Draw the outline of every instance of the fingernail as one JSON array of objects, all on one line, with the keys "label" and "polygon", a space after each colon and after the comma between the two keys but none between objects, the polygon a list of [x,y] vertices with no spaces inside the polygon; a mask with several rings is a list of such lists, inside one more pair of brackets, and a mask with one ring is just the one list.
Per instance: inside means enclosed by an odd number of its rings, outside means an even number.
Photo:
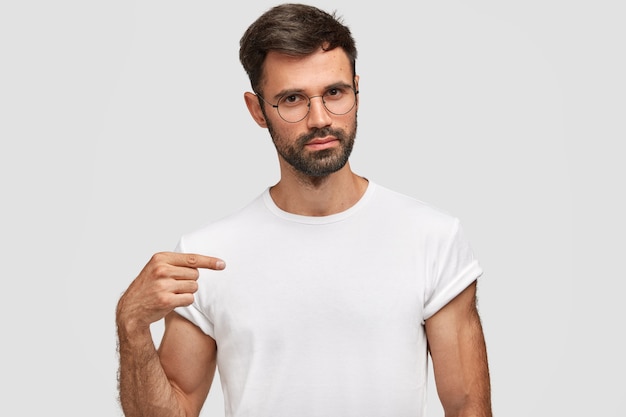
[{"label": "fingernail", "polygon": [[216,264],[216,268],[219,269],[224,269],[225,267],[225,262],[223,261],[217,261]]}]

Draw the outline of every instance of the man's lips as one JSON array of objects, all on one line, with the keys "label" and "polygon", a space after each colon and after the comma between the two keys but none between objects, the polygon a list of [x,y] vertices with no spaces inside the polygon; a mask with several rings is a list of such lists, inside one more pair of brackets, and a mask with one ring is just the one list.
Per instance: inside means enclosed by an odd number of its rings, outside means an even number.
[{"label": "man's lips", "polygon": [[331,136],[323,138],[316,138],[310,141],[305,146],[310,149],[317,150],[326,149],[335,146],[339,141],[334,137]]}]

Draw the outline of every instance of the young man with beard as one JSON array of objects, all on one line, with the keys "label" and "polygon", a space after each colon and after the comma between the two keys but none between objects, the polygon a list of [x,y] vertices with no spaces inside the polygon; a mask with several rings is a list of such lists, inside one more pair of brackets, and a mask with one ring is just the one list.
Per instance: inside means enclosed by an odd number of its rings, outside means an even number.
[{"label": "young man with beard", "polygon": [[[227,417],[346,417],[417,417],[425,415],[428,351],[432,357],[437,388],[446,416],[490,416],[490,386],[484,339],[476,304],[476,280],[482,274],[457,220],[411,198],[393,192],[352,172],[348,160],[356,136],[359,78],[355,71],[356,50],[349,30],[336,17],[310,6],[287,4],[270,9],[248,28],[241,40],[240,58],[255,92],[244,93],[245,102],[255,122],[268,129],[277,151],[280,167],[280,180],[239,212],[182,237],[175,252],[155,254],[121,298],[117,310],[120,363],[120,398],[126,416],[198,416],[209,391],[216,370],[219,366]],[[165,331],[158,351],[153,344],[149,324],[165,317]]]}]

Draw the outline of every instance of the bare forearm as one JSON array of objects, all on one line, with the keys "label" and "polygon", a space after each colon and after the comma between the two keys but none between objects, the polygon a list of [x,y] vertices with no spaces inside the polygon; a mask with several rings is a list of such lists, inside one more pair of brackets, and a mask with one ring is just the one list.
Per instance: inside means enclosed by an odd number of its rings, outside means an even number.
[{"label": "bare forearm", "polygon": [[126,417],[184,417],[186,414],[177,399],[173,388],[164,372],[150,334],[149,329],[130,333],[119,325],[118,331],[120,367],[119,372],[119,382],[120,402]]}]

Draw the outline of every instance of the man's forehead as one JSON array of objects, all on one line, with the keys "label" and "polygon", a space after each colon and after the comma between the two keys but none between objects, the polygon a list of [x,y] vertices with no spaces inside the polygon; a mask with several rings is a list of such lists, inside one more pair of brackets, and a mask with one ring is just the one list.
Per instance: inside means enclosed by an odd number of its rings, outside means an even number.
[{"label": "man's forehead", "polygon": [[311,88],[343,82],[352,83],[352,67],[349,59],[343,48],[335,48],[331,50],[325,50],[321,49],[311,54],[303,56],[295,56],[275,51],[269,51],[264,62],[263,83],[264,88],[275,88],[282,89],[289,88],[302,89]]}]

